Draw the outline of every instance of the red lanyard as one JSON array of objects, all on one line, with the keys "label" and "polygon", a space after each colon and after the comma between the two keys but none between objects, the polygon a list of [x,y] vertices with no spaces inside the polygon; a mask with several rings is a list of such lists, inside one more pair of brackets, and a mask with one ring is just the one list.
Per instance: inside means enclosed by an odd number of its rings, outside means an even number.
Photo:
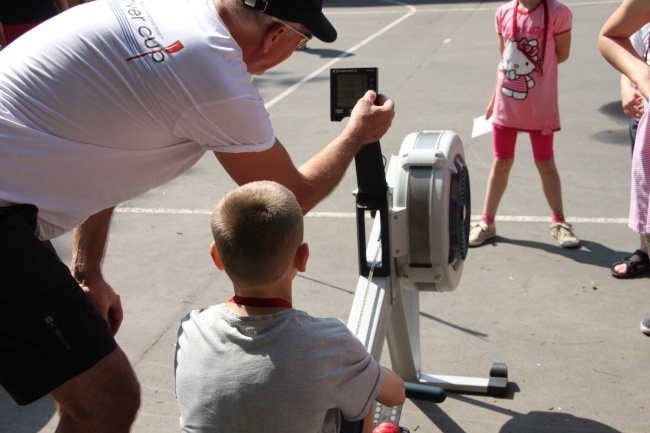
[{"label": "red lanyard", "polygon": [[284,299],[280,298],[269,298],[247,297],[243,297],[235,295],[227,302],[232,302],[236,304],[241,305],[256,307],[279,307],[292,308],[292,304]]},{"label": "red lanyard", "polygon": [[[547,0],[542,0],[544,13],[544,33],[542,41],[542,45],[541,50],[538,56],[538,60],[536,61],[524,52],[527,58],[536,64],[541,73],[543,74],[542,66],[543,60],[545,53],[547,36],[548,32],[548,11]],[[518,44],[517,35],[517,21],[518,7],[519,1],[517,0],[515,3],[513,15],[512,33],[514,42]]]}]

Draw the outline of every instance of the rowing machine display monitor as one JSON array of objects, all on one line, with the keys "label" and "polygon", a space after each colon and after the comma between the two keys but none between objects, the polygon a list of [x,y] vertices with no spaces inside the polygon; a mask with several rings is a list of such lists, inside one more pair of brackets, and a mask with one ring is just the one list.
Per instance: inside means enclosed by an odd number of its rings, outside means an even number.
[{"label": "rowing machine display monitor", "polygon": [[345,69],[330,69],[330,89],[331,109],[330,116],[332,121],[340,121],[344,118],[350,116],[352,110],[358,100],[364,95],[367,90],[378,90],[378,68],[347,68]]}]

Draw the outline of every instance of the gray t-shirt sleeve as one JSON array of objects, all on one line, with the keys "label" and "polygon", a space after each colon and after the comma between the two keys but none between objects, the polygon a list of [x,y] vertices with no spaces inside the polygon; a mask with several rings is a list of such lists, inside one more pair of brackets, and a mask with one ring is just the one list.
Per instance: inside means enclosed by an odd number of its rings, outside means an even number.
[{"label": "gray t-shirt sleeve", "polygon": [[383,372],[378,362],[367,351],[361,342],[346,327],[341,332],[341,346],[346,348],[342,352],[339,365],[340,371],[339,375],[340,379],[336,390],[341,398],[338,407],[346,418],[353,421],[362,419],[370,409],[380,390],[383,383]]}]

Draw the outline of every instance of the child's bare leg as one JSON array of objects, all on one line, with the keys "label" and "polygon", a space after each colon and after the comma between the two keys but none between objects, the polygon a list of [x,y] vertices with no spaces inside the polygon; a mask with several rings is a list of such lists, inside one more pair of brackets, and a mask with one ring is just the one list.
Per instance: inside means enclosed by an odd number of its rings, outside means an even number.
[{"label": "child's bare leg", "polygon": [[544,160],[545,161],[535,160],[536,166],[540,175],[543,191],[546,199],[553,214],[559,216],[563,216],[564,213],[563,208],[561,185],[560,177],[555,164],[554,159]]},{"label": "child's bare leg", "polygon": [[487,215],[492,216],[496,215],[498,207],[506,189],[511,169],[514,163],[514,158],[506,159],[497,159],[494,160],[488,180],[486,190],[486,195],[483,210],[483,215]]}]

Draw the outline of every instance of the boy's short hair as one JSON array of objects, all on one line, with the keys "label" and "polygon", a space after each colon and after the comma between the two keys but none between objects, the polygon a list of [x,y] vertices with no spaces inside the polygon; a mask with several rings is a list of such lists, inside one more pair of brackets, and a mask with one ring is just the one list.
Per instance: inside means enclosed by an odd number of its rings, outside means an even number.
[{"label": "boy's short hair", "polygon": [[230,192],[220,201],[212,215],[211,223],[214,239],[225,271],[233,282],[247,284],[267,284],[277,281],[286,270],[290,263],[294,259],[297,248],[303,241],[303,216],[302,211],[292,192],[280,184],[269,181],[259,181],[246,184]]}]

